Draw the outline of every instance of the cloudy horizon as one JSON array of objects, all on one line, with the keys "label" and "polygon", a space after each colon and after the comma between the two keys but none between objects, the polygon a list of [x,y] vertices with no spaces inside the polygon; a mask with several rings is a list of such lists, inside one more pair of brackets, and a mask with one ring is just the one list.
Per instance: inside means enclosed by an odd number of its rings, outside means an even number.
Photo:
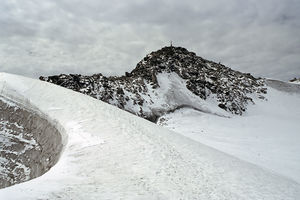
[{"label": "cloudy horizon", "polygon": [[0,71],[18,74],[36,78],[41,75],[50,75],[62,73],[78,73],[85,74],[102,73],[106,75],[120,75],[132,70],[141,59],[147,54],[168,45],[171,40],[175,46],[182,46],[206,59],[221,63],[236,70],[252,73],[257,76],[286,80],[300,76],[300,1],[294,0],[250,0],[246,1],[230,0],[214,0],[210,1],[196,0],[183,1],[175,0],[129,0],[125,2],[116,0],[104,0],[100,1],[92,0],[83,1],[75,0],[29,0],[25,1],[15,0],[1,0],[0,8]]}]

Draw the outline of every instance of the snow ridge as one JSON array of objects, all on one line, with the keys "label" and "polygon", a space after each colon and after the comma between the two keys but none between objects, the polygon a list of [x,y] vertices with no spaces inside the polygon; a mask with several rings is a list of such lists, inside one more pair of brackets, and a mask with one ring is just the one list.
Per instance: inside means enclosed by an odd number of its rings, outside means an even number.
[{"label": "snow ridge", "polygon": [[280,199],[293,200],[298,199],[300,192],[300,185],[291,180],[229,155],[216,150],[152,123],[85,95],[48,83],[17,76],[0,73],[0,86],[8,86],[3,93],[7,96],[22,96],[23,102],[30,101],[31,105],[37,108],[51,119],[55,120],[64,129],[63,133],[67,135],[68,142],[64,144],[64,151],[59,161],[49,172],[38,178],[24,183],[5,188],[0,190],[0,199],[10,200],[33,199],[204,199],[211,200],[230,199],[234,200],[249,199]]}]

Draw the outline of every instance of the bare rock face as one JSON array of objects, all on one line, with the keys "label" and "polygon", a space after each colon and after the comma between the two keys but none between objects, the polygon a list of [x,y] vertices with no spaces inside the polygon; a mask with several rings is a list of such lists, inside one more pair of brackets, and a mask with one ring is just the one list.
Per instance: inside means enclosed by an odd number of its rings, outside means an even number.
[{"label": "bare rock face", "polygon": [[293,83],[300,84],[300,78],[293,78],[295,79],[291,79],[289,82]]},{"label": "bare rock face", "polygon": [[[166,74],[175,74],[182,80],[180,84],[199,98],[205,100],[208,98],[214,98],[220,108],[232,113],[240,115],[246,110],[246,107],[249,102],[254,103],[251,96],[256,95],[260,98],[264,98],[262,94],[266,94],[265,82],[263,79],[254,77],[248,73],[242,73],[231,69],[221,64],[206,60],[187,50],[181,47],[165,47],[157,51],[150,53],[138,63],[135,69],[121,77],[106,77],[101,74],[95,74],[91,76],[84,76],[77,74],[73,74],[67,75],[63,74],[56,76],[40,77],[41,80],[56,84],[82,93],[111,104],[154,122],[159,115],[182,106],[178,102],[173,104],[167,99],[158,99],[154,97],[160,95],[162,86],[159,80],[159,77]],[[192,107],[194,105],[187,105]]]},{"label": "bare rock face", "polygon": [[57,129],[48,121],[36,113],[28,109],[23,108],[8,100],[1,97],[0,100],[0,188],[6,187],[32,179],[42,175],[50,169],[57,161],[62,149],[62,143],[61,136]]}]

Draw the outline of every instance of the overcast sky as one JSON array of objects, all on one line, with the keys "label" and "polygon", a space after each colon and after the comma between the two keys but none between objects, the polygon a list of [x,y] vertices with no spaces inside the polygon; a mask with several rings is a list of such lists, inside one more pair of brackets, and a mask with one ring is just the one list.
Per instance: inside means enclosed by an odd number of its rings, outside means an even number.
[{"label": "overcast sky", "polygon": [[81,0],[0,0],[0,71],[14,73],[32,77],[62,73],[76,73],[89,74],[101,72],[106,75],[119,75],[132,70],[141,59],[147,54],[168,45],[171,39],[175,46],[182,46],[204,58],[222,63],[234,69],[260,76],[288,80],[294,77],[300,77],[300,0],[213,0],[207,1],[199,0]]}]

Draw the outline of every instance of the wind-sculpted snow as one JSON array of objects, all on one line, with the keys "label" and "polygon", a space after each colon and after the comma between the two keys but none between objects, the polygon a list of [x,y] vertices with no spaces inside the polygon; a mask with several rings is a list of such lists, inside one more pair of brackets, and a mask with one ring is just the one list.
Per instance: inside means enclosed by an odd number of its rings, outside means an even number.
[{"label": "wind-sculpted snow", "polygon": [[4,88],[1,93],[6,96],[11,96],[24,102],[29,102],[62,127],[62,138],[65,145],[63,154],[57,164],[41,177],[0,190],[0,199],[98,199],[233,199],[286,199],[297,199],[300,195],[300,186],[295,182],[266,170],[238,159],[189,139],[110,105],[76,92],[44,82],[6,74],[0,74],[0,88]]},{"label": "wind-sculpted snow", "polygon": [[61,151],[62,150],[61,139],[60,135],[55,127],[51,123],[36,112],[30,109],[31,106],[23,107],[6,98],[0,96],[0,188],[5,187],[29,180],[40,176],[49,170],[57,161]]},{"label": "wind-sculpted snow", "polygon": [[[167,97],[169,90],[162,89],[170,86],[174,94],[173,97],[182,96],[186,97],[187,106],[193,107],[195,102],[203,102],[203,100],[207,100],[213,103],[210,110],[205,109],[206,112],[215,112],[220,108],[235,114],[241,115],[246,109],[248,103],[254,103],[253,96],[264,98],[263,96],[266,92],[263,79],[256,78],[249,74],[238,72],[222,65],[199,57],[194,53],[180,47],[166,47],[151,53],[138,63],[135,69],[131,72],[119,77],[106,77],[101,74],[95,74],[91,76],[85,76],[73,74],[69,75],[62,74],[58,76],[40,77],[40,79],[83,93],[111,104],[144,118],[154,121],[161,115],[184,105],[184,104],[174,99],[171,104],[168,97]],[[197,105],[196,108],[200,110],[204,108]]]}]

